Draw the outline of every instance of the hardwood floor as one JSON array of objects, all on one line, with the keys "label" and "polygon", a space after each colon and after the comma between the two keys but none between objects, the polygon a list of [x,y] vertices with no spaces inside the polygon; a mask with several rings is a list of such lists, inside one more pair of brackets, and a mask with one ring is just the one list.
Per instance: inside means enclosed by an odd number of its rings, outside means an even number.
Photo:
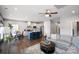
[{"label": "hardwood floor", "polygon": [[32,40],[26,39],[28,38],[23,38],[23,39],[18,41],[17,43],[17,47],[19,54],[20,52],[20,50],[31,46],[39,43],[44,40],[44,37],[39,38],[41,39]]}]

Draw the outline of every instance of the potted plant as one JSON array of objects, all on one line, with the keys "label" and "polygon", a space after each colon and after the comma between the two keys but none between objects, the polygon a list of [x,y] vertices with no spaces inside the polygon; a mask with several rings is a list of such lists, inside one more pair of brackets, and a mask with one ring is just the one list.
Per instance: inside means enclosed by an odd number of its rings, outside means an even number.
[{"label": "potted plant", "polygon": [[11,35],[7,35],[9,36],[6,36],[6,41],[9,42],[14,39],[13,38]]}]

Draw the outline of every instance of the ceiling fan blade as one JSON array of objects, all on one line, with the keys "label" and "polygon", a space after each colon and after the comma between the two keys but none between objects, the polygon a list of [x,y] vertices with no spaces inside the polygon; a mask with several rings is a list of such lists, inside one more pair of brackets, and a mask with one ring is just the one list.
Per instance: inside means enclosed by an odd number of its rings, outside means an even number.
[{"label": "ceiling fan blade", "polygon": [[38,14],[42,14],[45,15],[49,13],[40,13]]},{"label": "ceiling fan blade", "polygon": [[41,14],[46,14],[44,13],[38,13]]},{"label": "ceiling fan blade", "polygon": [[58,12],[51,12],[53,13],[49,13],[52,14],[58,14]]}]

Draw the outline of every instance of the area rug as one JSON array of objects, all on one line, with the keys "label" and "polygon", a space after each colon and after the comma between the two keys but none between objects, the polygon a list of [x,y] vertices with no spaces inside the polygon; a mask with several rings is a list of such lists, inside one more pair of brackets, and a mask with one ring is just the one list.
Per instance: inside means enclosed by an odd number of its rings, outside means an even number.
[{"label": "area rug", "polygon": [[26,54],[44,54],[40,49],[40,44],[35,44],[37,45],[34,45],[30,47],[26,48],[22,50],[21,49],[21,53]]}]

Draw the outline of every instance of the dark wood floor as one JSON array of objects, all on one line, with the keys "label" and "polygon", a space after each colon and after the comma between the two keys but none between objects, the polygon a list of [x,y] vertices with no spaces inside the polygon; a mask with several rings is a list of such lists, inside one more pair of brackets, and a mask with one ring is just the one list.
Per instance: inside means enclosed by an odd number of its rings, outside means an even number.
[{"label": "dark wood floor", "polygon": [[39,43],[44,40],[44,37],[39,38],[41,39],[32,40],[26,39],[28,38],[23,38],[23,39],[18,41],[17,44],[17,48],[19,52],[20,50],[31,46]]}]

